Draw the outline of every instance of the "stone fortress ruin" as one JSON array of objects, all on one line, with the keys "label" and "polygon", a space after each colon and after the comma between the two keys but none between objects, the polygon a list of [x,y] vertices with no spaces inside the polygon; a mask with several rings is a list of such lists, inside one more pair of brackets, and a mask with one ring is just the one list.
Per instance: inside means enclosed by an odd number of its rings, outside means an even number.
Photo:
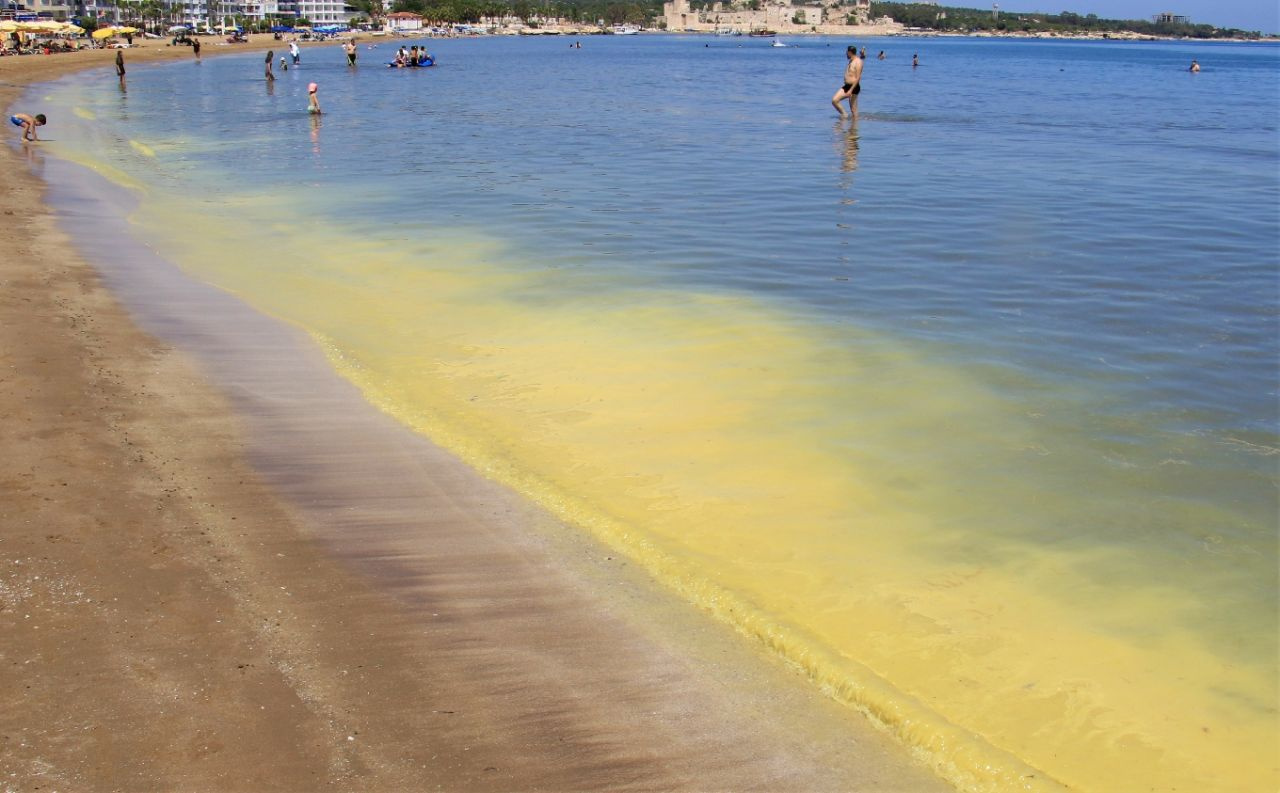
[{"label": "stone fortress ruin", "polygon": [[797,34],[808,33],[831,34],[886,35],[900,32],[903,26],[886,17],[874,21],[870,19],[871,0],[837,0],[808,4],[786,0],[732,0],[709,3],[695,10],[691,7],[690,0],[669,0],[663,7],[666,30],[673,32],[714,32],[724,34],[748,34],[768,31],[780,34]]}]

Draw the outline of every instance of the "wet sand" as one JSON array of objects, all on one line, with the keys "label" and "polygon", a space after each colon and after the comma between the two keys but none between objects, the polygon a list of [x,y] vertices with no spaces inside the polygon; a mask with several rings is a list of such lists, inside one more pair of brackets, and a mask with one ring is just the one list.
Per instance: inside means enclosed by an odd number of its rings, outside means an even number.
[{"label": "wet sand", "polygon": [[[35,148],[0,147],[0,219],[7,253],[0,271],[0,411],[5,453],[0,461],[0,689],[0,781],[6,790],[558,790],[589,789],[926,791],[948,789],[857,714],[834,704],[759,648],[670,596],[611,553],[493,484],[376,411],[332,373],[309,338],[154,260],[143,246],[90,247],[90,265],[65,230],[90,241],[119,221],[98,202],[73,203],[60,223],[43,204],[47,188],[30,173],[77,180],[75,166],[51,163]],[[110,67],[114,52],[0,59],[0,102],[11,107],[23,85],[85,67]],[[192,57],[188,49],[151,44],[125,53],[129,63]],[[266,38],[234,49],[282,47]]]}]

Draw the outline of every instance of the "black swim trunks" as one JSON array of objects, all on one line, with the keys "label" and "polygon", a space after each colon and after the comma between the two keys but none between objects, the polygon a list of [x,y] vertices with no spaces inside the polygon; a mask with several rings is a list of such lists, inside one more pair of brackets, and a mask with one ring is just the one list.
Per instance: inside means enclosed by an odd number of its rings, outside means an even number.
[{"label": "black swim trunks", "polygon": [[[856,85],[852,86],[848,83],[844,83],[842,89],[843,91],[852,95],[856,95],[860,94],[861,88],[860,83]],[[849,90],[852,88],[852,91]]]}]

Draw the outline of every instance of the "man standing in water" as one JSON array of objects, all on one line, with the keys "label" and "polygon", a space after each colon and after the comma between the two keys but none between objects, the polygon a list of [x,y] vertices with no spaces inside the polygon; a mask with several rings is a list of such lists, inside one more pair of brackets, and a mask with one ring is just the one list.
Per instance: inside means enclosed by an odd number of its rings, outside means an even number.
[{"label": "man standing in water", "polygon": [[850,45],[845,52],[848,62],[844,75],[844,85],[832,96],[832,104],[842,118],[846,115],[841,105],[841,101],[848,100],[850,111],[849,115],[856,116],[857,100],[861,90],[860,81],[863,68],[863,60],[859,58],[856,46]]},{"label": "man standing in water", "polygon": [[344,49],[349,66],[355,66],[357,59],[357,48],[353,40],[349,40],[344,44]]}]

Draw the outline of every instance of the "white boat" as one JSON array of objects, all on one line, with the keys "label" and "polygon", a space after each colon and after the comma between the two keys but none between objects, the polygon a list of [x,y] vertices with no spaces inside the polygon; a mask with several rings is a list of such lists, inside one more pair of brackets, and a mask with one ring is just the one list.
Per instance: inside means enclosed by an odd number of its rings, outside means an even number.
[{"label": "white boat", "polygon": [[788,46],[781,42],[775,39],[770,46],[772,47],[779,48],[787,47]]},{"label": "white boat", "polygon": [[616,25],[610,31],[615,35],[637,35],[639,32],[639,28],[633,25]]}]

